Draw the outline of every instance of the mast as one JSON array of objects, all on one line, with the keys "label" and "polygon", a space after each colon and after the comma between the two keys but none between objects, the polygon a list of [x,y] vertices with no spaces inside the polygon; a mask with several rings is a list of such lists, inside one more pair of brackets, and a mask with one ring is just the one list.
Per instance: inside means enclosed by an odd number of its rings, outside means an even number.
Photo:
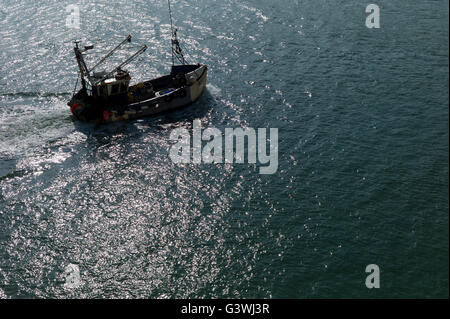
[{"label": "mast", "polygon": [[[85,51],[81,51],[78,45],[80,41],[74,41],[75,45],[74,49],[77,62],[79,68],[82,86],[85,91],[86,89],[86,77],[90,82],[90,78],[88,69],[85,62],[82,53]],[[86,47],[85,50],[87,50],[91,48],[92,47]]]},{"label": "mast", "polygon": [[170,0],[168,0],[169,12],[170,21],[171,25],[171,30],[172,42],[171,47],[172,61],[172,65],[176,64],[175,63],[175,60],[173,48],[173,36],[174,32],[173,27],[173,21],[172,16],[171,5]]},{"label": "mast", "polygon": [[176,59],[181,63],[184,65],[186,64],[186,60],[185,59],[178,39],[177,34],[178,29],[177,29],[173,27],[173,22],[172,13],[170,0],[168,0],[169,9],[169,13],[171,26],[171,37],[172,35],[171,44],[172,64],[173,67],[175,64],[175,59]]}]

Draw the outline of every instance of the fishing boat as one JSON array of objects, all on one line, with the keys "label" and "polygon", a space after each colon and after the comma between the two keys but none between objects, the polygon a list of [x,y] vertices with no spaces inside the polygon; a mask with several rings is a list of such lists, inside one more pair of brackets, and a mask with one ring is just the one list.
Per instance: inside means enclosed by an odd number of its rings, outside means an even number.
[{"label": "fishing boat", "polygon": [[100,123],[107,123],[140,118],[154,115],[174,110],[192,104],[200,98],[206,87],[208,67],[203,64],[187,64],[177,36],[177,30],[173,26],[171,7],[169,2],[169,8],[172,37],[171,41],[172,47],[172,64],[170,74],[136,84],[130,86],[131,74],[123,68],[145,51],[147,46],[143,46],[134,54],[111,71],[96,72],[96,69],[121,47],[133,38],[129,34],[122,42],[110,51],[91,68],[87,66],[84,57],[86,51],[93,49],[94,45],[81,46],[79,41],[75,41],[74,50],[80,74],[81,84],[81,89],[75,93],[68,104],[74,117],[80,121]]}]

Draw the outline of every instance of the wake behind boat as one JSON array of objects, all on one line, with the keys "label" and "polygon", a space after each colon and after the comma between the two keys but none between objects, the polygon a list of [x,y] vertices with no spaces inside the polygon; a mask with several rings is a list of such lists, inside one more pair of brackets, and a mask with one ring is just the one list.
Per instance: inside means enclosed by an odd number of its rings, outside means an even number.
[{"label": "wake behind boat", "polygon": [[177,30],[173,26],[169,0],[169,8],[172,30],[172,65],[170,74],[130,86],[131,76],[123,67],[128,64],[148,48],[144,45],[131,57],[109,72],[95,72],[96,68],[100,65],[125,43],[131,41],[130,35],[90,69],[86,65],[83,54],[94,46],[80,46],[77,40],[74,49],[80,73],[82,89],[74,95],[68,104],[74,117],[81,121],[100,123],[106,123],[139,118],[153,115],[169,111],[192,104],[200,98],[206,86],[208,66],[201,64],[187,64],[182,51],[177,35]]}]

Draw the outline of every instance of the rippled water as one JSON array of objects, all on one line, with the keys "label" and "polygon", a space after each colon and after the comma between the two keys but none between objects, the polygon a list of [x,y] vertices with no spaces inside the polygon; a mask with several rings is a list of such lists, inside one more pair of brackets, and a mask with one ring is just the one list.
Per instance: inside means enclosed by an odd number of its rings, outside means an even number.
[{"label": "rippled water", "polygon": [[[166,1],[10,1],[0,0],[0,297],[155,298],[241,297],[284,298],[360,297],[448,297],[448,124],[448,1],[377,1],[381,9],[381,29],[366,29],[366,2],[360,1],[178,0],[173,3],[176,24],[192,61],[206,63],[210,68],[208,92],[192,107],[159,117],[98,127],[73,121],[66,103],[74,87],[77,73],[71,45],[74,38],[96,43],[96,56],[131,32],[136,42],[110,62],[115,63],[144,42],[150,49],[129,70],[137,81],[168,72],[170,28]],[[279,128],[279,168],[277,174],[263,177],[255,165],[176,165],[169,160],[170,130],[179,127],[191,128],[193,119],[201,119],[203,127]],[[377,264],[381,269],[381,290],[368,290],[365,286],[367,264]],[[81,30],[66,28],[66,5],[81,4]],[[80,268],[80,287],[67,287],[66,267]]]}]

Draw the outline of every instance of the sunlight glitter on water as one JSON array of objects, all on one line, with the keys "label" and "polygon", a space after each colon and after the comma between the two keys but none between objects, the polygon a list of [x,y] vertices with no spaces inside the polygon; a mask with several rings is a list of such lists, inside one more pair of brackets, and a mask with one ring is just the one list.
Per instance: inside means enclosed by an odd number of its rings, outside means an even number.
[{"label": "sunlight glitter on water", "polygon": [[[0,297],[155,298],[201,298],[205,297],[282,298],[371,297],[361,278],[365,265],[375,262],[384,265],[386,288],[379,297],[444,296],[449,263],[438,252],[449,251],[443,240],[448,236],[448,130],[448,78],[448,49],[442,46],[448,39],[447,10],[437,10],[437,1],[408,2],[386,1],[382,33],[364,27],[364,4],[317,1],[238,1],[175,1],[174,20],[190,61],[209,65],[208,90],[198,103],[178,112],[104,127],[75,122],[66,104],[74,89],[77,73],[72,46],[75,38],[96,46],[86,58],[89,65],[130,32],[134,40],[104,68],[113,66],[143,43],[149,46],[148,52],[128,68],[135,82],[168,73],[170,65],[170,26],[165,1],[84,1],[81,10],[81,30],[68,30],[65,24],[65,7],[74,1],[47,0],[38,2],[0,2],[0,164]],[[261,177],[253,165],[175,165],[169,157],[171,130],[180,127],[190,130],[195,119],[202,121],[202,127],[231,127],[280,128],[279,171],[274,176]],[[73,288],[66,287],[68,265],[78,265],[81,285]],[[424,19],[414,20],[404,12],[413,12]],[[405,270],[404,260],[414,260],[414,265]],[[411,281],[412,274],[424,280]]]}]

